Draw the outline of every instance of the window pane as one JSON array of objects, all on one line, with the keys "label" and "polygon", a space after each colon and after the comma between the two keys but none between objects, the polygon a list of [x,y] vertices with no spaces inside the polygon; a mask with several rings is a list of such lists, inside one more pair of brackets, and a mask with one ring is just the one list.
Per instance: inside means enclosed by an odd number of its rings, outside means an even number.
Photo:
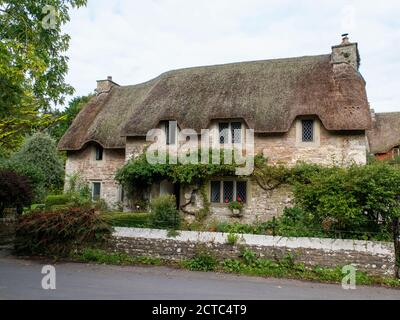
[{"label": "window pane", "polygon": [[239,122],[233,122],[231,123],[232,133],[232,142],[235,143],[240,143],[241,141],[241,123]]},{"label": "window pane", "polygon": [[244,202],[245,203],[247,199],[247,185],[246,181],[238,181],[236,184],[236,200],[240,202]]},{"label": "window pane", "polygon": [[220,181],[211,181],[211,202],[214,203],[220,203]]},{"label": "window pane", "polygon": [[311,142],[314,140],[313,129],[313,125],[314,121],[312,120],[302,120],[302,141],[305,142]]},{"label": "window pane", "polygon": [[219,123],[219,136],[220,144],[226,144],[230,141],[228,141],[229,133],[229,124],[227,123]]},{"label": "window pane", "polygon": [[166,144],[169,145],[170,135],[170,130],[169,121],[166,121],[165,124],[165,134]]},{"label": "window pane", "polygon": [[96,200],[100,198],[101,188],[101,183],[97,182],[94,182],[93,185],[93,200]]},{"label": "window pane", "polygon": [[177,122],[175,121],[169,121],[169,143],[167,144],[174,145],[176,141],[176,134]]},{"label": "window pane", "polygon": [[96,146],[96,160],[100,160],[99,161],[103,159],[103,148],[100,146]]},{"label": "window pane", "polygon": [[223,191],[224,201],[225,203],[233,201],[233,181],[224,181],[223,184]]}]

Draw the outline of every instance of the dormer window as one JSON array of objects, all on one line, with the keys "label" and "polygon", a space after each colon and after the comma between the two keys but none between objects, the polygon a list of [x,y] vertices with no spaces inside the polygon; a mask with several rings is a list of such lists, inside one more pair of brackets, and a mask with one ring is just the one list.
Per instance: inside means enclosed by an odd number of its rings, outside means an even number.
[{"label": "dormer window", "polygon": [[219,140],[220,144],[239,143],[241,143],[242,137],[242,124],[243,123],[235,121],[237,122],[220,122],[219,125]]},{"label": "dormer window", "polygon": [[96,161],[100,161],[103,160],[103,147],[102,147],[99,145],[97,145],[95,151],[95,157]]},{"label": "dormer window", "polygon": [[164,127],[166,139],[166,144],[169,145],[174,145],[176,144],[177,130],[177,122],[175,121],[167,121],[164,123]]},{"label": "dormer window", "polygon": [[302,120],[302,142],[313,142],[314,140],[314,120],[306,119],[308,120]]}]

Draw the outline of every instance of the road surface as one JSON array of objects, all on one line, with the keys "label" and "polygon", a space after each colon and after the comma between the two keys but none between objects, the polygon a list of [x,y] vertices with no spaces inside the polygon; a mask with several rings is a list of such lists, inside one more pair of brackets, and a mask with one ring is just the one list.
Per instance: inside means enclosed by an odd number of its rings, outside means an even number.
[{"label": "road surface", "polygon": [[55,265],[56,275],[56,290],[43,290],[41,283],[44,276],[41,272],[44,262],[17,259],[3,254],[0,258],[0,299],[140,299],[181,300],[192,299],[196,300],[215,299],[241,300],[252,299],[400,299],[400,290],[377,287],[359,287],[355,290],[344,290],[338,285],[317,283],[280,279],[240,276],[228,274],[193,272],[163,267],[128,267],[117,266],[73,263],[60,263]]}]

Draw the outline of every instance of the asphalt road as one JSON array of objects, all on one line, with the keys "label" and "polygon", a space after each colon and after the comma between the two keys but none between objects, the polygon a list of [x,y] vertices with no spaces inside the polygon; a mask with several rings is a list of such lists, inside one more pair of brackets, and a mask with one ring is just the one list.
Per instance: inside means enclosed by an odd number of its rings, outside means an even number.
[{"label": "asphalt road", "polygon": [[396,290],[377,287],[358,287],[354,290],[343,290],[340,285],[323,284],[291,280],[240,276],[225,274],[193,272],[162,267],[126,267],[88,264],[68,263],[60,263],[55,265],[56,271],[56,290],[43,290],[41,284],[43,276],[41,272],[44,263],[40,261],[21,260],[8,256],[0,256],[0,299],[140,299],[181,300],[192,299],[196,300],[215,299],[241,300],[252,299],[400,299],[400,290]]}]

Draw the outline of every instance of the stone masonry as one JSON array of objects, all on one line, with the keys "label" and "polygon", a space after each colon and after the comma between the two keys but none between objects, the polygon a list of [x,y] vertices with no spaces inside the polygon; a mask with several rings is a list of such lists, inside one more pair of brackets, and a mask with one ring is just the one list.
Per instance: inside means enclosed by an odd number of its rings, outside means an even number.
[{"label": "stone masonry", "polygon": [[256,253],[258,257],[274,260],[279,260],[290,254],[297,263],[303,262],[307,267],[319,266],[333,268],[351,264],[358,270],[374,275],[384,275],[389,276],[394,275],[394,268],[395,262],[394,248],[393,243],[367,241],[311,238],[288,238],[246,234],[241,237],[238,245],[231,245],[227,243],[227,233],[180,231],[177,237],[168,237],[166,230],[126,228],[116,228],[113,237],[109,244],[109,248],[116,252],[124,252],[133,256],[148,256],[174,260],[179,260],[193,257],[199,250],[204,249],[212,253],[220,260],[239,257],[242,245]]}]

